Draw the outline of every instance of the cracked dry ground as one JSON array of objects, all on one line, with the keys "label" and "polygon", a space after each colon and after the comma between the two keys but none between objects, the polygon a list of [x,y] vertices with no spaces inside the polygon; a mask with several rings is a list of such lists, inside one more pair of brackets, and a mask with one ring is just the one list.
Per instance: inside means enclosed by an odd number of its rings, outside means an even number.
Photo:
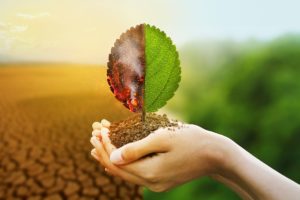
[{"label": "cracked dry ground", "polygon": [[0,199],[44,199],[48,200],[71,199],[142,199],[142,192],[140,187],[125,182],[118,178],[107,175],[102,168],[90,155],[91,146],[89,142],[92,122],[104,118],[111,120],[118,120],[129,115],[128,111],[114,99],[106,83],[105,70],[100,67],[63,66],[45,67],[24,67],[15,66],[0,68]]}]

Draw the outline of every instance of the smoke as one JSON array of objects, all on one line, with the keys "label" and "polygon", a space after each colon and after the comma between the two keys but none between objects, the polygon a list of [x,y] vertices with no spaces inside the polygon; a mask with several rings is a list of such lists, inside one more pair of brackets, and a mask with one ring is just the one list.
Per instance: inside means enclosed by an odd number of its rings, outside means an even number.
[{"label": "smoke", "polygon": [[135,41],[130,38],[126,38],[119,47],[118,49],[119,61],[129,67],[129,70],[131,70],[135,72],[140,77],[142,77],[142,67],[139,59],[142,53],[135,42]]}]

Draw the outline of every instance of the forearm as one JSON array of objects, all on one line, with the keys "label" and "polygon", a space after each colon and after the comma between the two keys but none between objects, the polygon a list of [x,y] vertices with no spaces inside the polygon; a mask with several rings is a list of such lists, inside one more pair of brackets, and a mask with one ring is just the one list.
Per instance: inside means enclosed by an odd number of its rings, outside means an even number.
[{"label": "forearm", "polygon": [[210,155],[209,156],[213,161],[213,167],[214,169],[209,175],[211,178],[225,185],[230,188],[242,198],[242,199],[247,200],[253,200],[253,197],[242,187],[235,180],[231,180],[232,178],[225,177],[224,172],[230,167],[224,167],[226,166],[228,162],[229,153],[228,149],[233,148],[231,146],[235,145],[233,141],[226,137],[216,133],[209,131],[205,131],[207,132],[209,137],[209,141],[211,141],[210,147],[209,147],[208,151]]},{"label": "forearm", "polygon": [[209,176],[211,177],[211,178],[221,183],[222,183],[233,190],[236,193],[244,200],[254,200],[253,197],[249,196],[251,195],[241,187],[232,181],[226,178],[221,176],[221,175],[214,174]]},{"label": "forearm", "polygon": [[220,176],[232,184],[237,186],[247,193],[251,197],[254,199],[270,199],[274,200],[279,199],[299,199],[300,195],[300,186],[296,183],[274,170],[256,158],[235,143],[226,141],[226,153],[224,154],[223,167],[220,171]]}]

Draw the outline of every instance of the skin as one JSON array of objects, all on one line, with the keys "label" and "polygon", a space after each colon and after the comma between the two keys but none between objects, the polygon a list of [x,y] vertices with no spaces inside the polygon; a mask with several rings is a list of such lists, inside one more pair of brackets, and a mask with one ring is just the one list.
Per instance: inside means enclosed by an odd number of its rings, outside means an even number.
[{"label": "skin", "polygon": [[[244,199],[266,199],[275,200],[280,199],[293,200],[299,199],[300,195],[300,185],[285,177],[256,158],[234,142],[228,138],[219,134],[209,131],[195,125],[185,125],[174,130],[160,129],[152,133],[144,139],[131,143],[125,145],[117,150],[111,143],[109,137],[109,127],[110,123],[106,120],[102,120],[101,123],[97,122],[93,123],[93,129],[91,143],[95,148],[91,151],[91,155],[103,165],[106,171],[112,175],[120,177],[126,181],[147,187],[151,190],[157,192],[165,191],[191,180],[205,176],[208,176],[228,186],[240,196]],[[145,157],[148,153],[155,155]]]}]

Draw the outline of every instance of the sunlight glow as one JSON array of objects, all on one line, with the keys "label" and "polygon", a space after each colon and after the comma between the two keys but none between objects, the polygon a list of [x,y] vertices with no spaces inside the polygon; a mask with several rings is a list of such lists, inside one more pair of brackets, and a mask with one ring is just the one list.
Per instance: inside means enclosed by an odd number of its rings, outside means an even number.
[{"label": "sunlight glow", "polygon": [[214,0],[208,1],[197,1],[193,0],[181,1],[164,0],[143,1],[133,0],[124,2],[120,0],[111,1],[107,0],[91,0],[87,1],[77,0],[45,0],[41,1],[35,0],[20,1],[16,0],[0,0],[0,61],[32,61],[39,60],[105,64],[107,61],[107,57],[114,42],[120,34],[132,26],[142,23],[154,24],[166,32],[178,46],[190,41],[201,38],[230,38],[241,40],[253,37],[264,39],[272,38],[287,32],[299,32],[300,28],[295,20],[299,19],[300,15],[298,11],[299,3],[291,0],[283,1],[247,1],[242,3],[236,0],[231,0],[224,2]]}]

